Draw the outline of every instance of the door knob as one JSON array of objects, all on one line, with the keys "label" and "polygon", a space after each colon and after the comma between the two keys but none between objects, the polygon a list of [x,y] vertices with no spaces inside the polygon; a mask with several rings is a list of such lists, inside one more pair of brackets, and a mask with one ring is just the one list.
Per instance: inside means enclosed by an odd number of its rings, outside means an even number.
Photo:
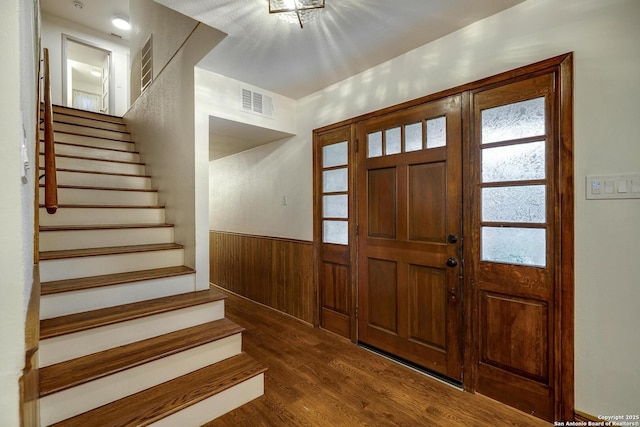
[{"label": "door knob", "polygon": [[457,242],[458,239],[456,235],[452,234],[449,234],[447,238],[448,242],[452,244]]},{"label": "door knob", "polygon": [[452,267],[456,267],[458,264],[458,262],[456,258],[451,257],[447,259],[446,264],[447,266]]}]

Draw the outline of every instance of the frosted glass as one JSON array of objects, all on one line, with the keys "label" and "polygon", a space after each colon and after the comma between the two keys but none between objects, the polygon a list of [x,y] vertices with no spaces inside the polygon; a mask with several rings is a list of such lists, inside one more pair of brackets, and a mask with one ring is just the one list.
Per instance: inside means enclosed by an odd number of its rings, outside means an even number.
[{"label": "frosted glass", "polygon": [[446,117],[441,117],[433,119],[427,120],[427,148],[434,148],[446,146]]},{"label": "frosted glass", "polygon": [[404,129],[405,133],[405,152],[417,151],[422,149],[422,123],[414,123],[416,124],[405,125]]},{"label": "frosted glass", "polygon": [[348,148],[347,141],[338,143],[324,146],[323,149],[323,167],[325,168],[346,165],[348,161]]},{"label": "frosted glass", "polygon": [[397,154],[401,152],[401,127],[394,128],[385,130],[385,155]]},{"label": "frosted glass", "polygon": [[544,141],[537,142],[482,149],[482,182],[497,182],[541,179],[545,179],[545,145]]},{"label": "frosted glass", "polygon": [[348,218],[348,195],[330,195],[328,196],[323,196],[323,217],[328,218]]},{"label": "frosted glass", "polygon": [[483,144],[541,135],[545,135],[545,108],[544,97],[533,99],[484,110],[482,112],[482,142]]},{"label": "frosted glass", "polygon": [[368,157],[377,157],[382,156],[382,131],[371,133],[367,135],[368,143]]},{"label": "frosted glass", "polygon": [[348,221],[336,221],[324,220],[323,223],[323,243],[327,243],[344,245],[348,245]]},{"label": "frosted glass", "polygon": [[543,185],[535,185],[533,186],[520,186],[489,188],[482,188],[482,221],[489,222],[511,222],[546,223],[546,187]]},{"label": "frosted glass", "polygon": [[543,267],[546,266],[546,230],[541,228],[482,227],[481,260],[487,261]]},{"label": "frosted glass", "polygon": [[339,168],[341,169],[329,170],[323,172],[323,193],[337,192],[348,191],[348,177],[347,168]]}]

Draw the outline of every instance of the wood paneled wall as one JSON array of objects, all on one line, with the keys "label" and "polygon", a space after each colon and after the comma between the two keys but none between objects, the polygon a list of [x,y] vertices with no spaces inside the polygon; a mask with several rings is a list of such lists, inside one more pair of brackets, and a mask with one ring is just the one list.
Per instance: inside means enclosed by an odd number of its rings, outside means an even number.
[{"label": "wood paneled wall", "polygon": [[215,231],[210,231],[210,279],[213,284],[293,316],[311,324],[315,324],[316,295],[313,280],[313,242],[257,236]]}]

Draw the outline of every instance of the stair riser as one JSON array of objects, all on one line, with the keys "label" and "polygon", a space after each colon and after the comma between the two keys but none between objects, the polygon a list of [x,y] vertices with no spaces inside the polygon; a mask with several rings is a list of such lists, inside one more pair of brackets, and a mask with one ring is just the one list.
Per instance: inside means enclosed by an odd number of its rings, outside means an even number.
[{"label": "stair riser", "polygon": [[264,374],[260,374],[219,393],[149,425],[155,427],[173,427],[177,426],[188,427],[195,427],[200,426],[233,410],[263,395],[264,393]]},{"label": "stair riser", "polygon": [[45,226],[62,225],[89,225],[102,224],[106,225],[127,224],[161,224],[165,222],[164,208],[59,208],[56,214],[52,215],[48,215],[45,208],[40,208],[40,224]]},{"label": "stair riser", "polygon": [[177,276],[122,284],[55,294],[43,295],[40,300],[40,318],[45,319],[125,304],[195,291],[195,274]]},{"label": "stair riser", "polygon": [[[66,172],[57,170],[57,184],[59,185],[92,186],[92,187],[113,188],[142,189],[152,189],[150,178],[144,177],[136,177],[113,175],[94,174],[79,172]],[[41,174],[44,172],[41,170]]]},{"label": "stair riser", "polygon": [[[123,163],[104,161],[62,157],[56,156],[56,167],[59,169],[70,169],[86,171],[140,175],[145,175],[145,169],[144,165],[137,164]],[[44,165],[44,156],[40,155],[40,165]]]},{"label": "stair riser", "polygon": [[[92,147],[105,148],[130,151],[135,151],[135,146],[132,142],[127,142],[98,138],[72,134],[58,132],[54,134],[54,142],[77,144]],[[43,137],[41,133],[41,141],[43,141]]]},{"label": "stair riser", "polygon": [[158,268],[184,265],[184,249],[179,249],[120,254],[82,257],[40,261],[40,276],[42,282],[119,273]]},{"label": "stair riser", "polygon": [[126,132],[127,130],[125,124],[121,124],[109,122],[87,118],[61,113],[62,114],[54,114],[54,123],[62,123],[73,124],[81,126],[85,126],[107,130],[122,132]]},{"label": "stair riser", "polygon": [[[97,148],[87,146],[67,145],[59,143],[55,145],[55,151],[56,155],[66,155],[97,158],[101,159],[128,162],[140,162],[139,154],[131,152],[114,151],[112,150]],[[40,153],[44,153],[44,143],[40,141]]]},{"label": "stair riser", "polygon": [[159,228],[111,229],[87,230],[40,231],[40,242],[39,246],[41,251],[80,249],[99,247],[107,247],[151,244],[170,243],[174,242],[174,231],[173,227],[157,227]]},{"label": "stair riser", "polygon": [[[120,191],[106,190],[84,189],[58,188],[58,204],[101,205],[109,205],[113,206],[117,205],[136,206],[154,206],[158,204],[157,193],[153,192]],[[44,188],[40,187],[40,200],[44,201]]]},{"label": "stair riser", "polygon": [[241,352],[242,342],[241,333],[188,350],[133,368],[39,399],[42,425],[49,425],[74,416],[178,377],[234,356]]},{"label": "stair riser", "polygon": [[[105,121],[119,123],[124,123],[123,118],[116,116],[106,115],[99,113],[89,111],[70,108],[58,105],[53,105],[54,118],[57,113],[77,117],[90,118]],[[43,113],[44,109],[41,105],[41,110]]]},{"label": "stair riser", "polygon": [[[87,136],[126,141],[130,141],[130,134],[123,132],[106,130],[98,129],[75,125],[56,122],[54,122],[54,132],[65,132],[83,135],[83,136]],[[44,129],[41,125],[41,131]]]},{"label": "stair riser", "polygon": [[54,364],[119,346],[146,339],[205,323],[224,318],[224,300],[210,303],[127,321],[57,337],[40,340],[40,367],[48,366]]}]

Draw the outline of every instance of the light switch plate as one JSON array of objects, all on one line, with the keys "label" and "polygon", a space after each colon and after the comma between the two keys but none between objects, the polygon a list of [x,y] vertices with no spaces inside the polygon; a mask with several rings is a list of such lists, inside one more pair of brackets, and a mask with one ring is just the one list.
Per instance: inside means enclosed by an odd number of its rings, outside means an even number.
[{"label": "light switch plate", "polygon": [[616,175],[586,176],[586,199],[640,199],[640,174],[620,174]]}]

